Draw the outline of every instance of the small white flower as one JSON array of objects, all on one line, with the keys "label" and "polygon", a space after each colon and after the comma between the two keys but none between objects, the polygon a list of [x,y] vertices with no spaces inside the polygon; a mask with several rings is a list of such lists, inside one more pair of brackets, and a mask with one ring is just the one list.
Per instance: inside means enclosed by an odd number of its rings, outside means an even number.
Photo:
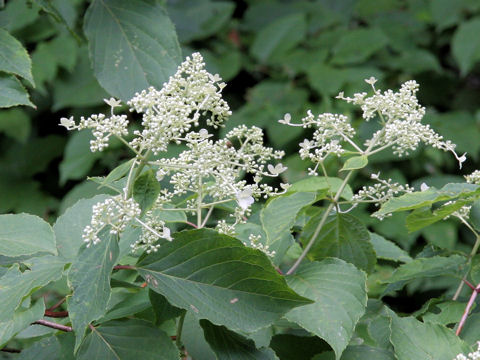
[{"label": "small white flower", "polygon": [[74,117],[72,116],[68,118],[62,117],[60,120],[60,125],[63,126],[69,130],[71,130],[75,128],[75,124]]},{"label": "small white flower", "polygon": [[429,186],[424,182],[423,182],[420,187],[420,189],[422,192],[428,190],[429,188]]},{"label": "small white flower", "polygon": [[269,172],[273,175],[278,175],[287,170],[287,167],[285,167],[280,163],[274,167],[274,166],[270,164],[269,163],[267,167]]},{"label": "small white flower", "polygon": [[290,124],[291,118],[291,117],[290,113],[286,113],[284,116],[284,118],[279,120],[278,122],[284,124]]},{"label": "small white flower", "polygon": [[252,191],[249,187],[243,190],[244,191],[237,192],[236,197],[238,205],[244,210],[248,209],[250,205],[254,203],[254,198],[250,195],[252,195]]},{"label": "small white flower", "polygon": [[377,81],[377,79],[372,76],[373,77],[368,78],[370,79],[365,79],[365,81],[366,83],[371,85],[373,86]]},{"label": "small white flower", "polygon": [[163,229],[163,238],[169,241],[173,241],[173,238],[171,236],[171,230],[167,227],[164,226]]},{"label": "small white flower", "polygon": [[112,97],[109,99],[103,99],[105,103],[109,105],[109,106],[113,108],[122,106],[121,105],[121,100],[116,99]]}]

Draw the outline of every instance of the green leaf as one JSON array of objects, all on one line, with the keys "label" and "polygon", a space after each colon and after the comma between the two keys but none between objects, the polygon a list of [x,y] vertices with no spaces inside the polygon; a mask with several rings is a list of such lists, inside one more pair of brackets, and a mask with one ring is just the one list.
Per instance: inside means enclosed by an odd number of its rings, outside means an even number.
[{"label": "green leaf", "polygon": [[8,321],[4,322],[0,322],[0,347],[2,347],[12,338],[18,333],[29,326],[35,321],[36,321],[44,317],[45,306],[42,298],[41,300],[37,301],[35,305],[28,309],[20,309],[15,312],[12,319]]},{"label": "green leaf", "polygon": [[261,30],[257,34],[250,49],[251,54],[261,62],[265,62],[273,60],[278,61],[278,58],[282,57],[286,52],[294,47],[304,39],[306,35],[307,26],[306,21],[305,14],[297,13],[282,17],[281,17],[267,25]]},{"label": "green leaf", "polygon": [[215,34],[219,30],[228,22],[232,15],[235,8],[234,4],[228,1],[194,0],[179,0],[181,1],[167,2],[167,11],[174,24],[180,41],[184,43],[194,40],[202,39]]},{"label": "green leaf", "polygon": [[77,351],[84,336],[86,328],[91,322],[100,318],[105,314],[107,305],[111,294],[110,283],[110,275],[118,257],[118,244],[115,235],[108,234],[108,228],[99,235],[101,240],[99,244],[93,245],[87,248],[76,257],[72,265],[68,274],[68,282],[74,294],[68,299],[68,308],[69,314],[76,337],[75,347],[75,351]]},{"label": "green leaf", "polygon": [[155,174],[152,170],[148,170],[142,174],[135,180],[133,190],[133,197],[140,207],[143,213],[151,208],[154,204],[160,192],[160,184],[156,178]]},{"label": "green leaf", "polygon": [[268,205],[261,210],[260,219],[267,238],[264,244],[268,246],[270,251],[275,251],[274,263],[279,264],[288,249],[294,242],[290,229],[294,225],[296,216],[301,209],[306,206],[311,204],[316,201],[316,197],[314,193],[301,192],[275,198],[267,204]]},{"label": "green leaf", "polygon": [[92,2],[85,15],[84,30],[89,43],[89,49],[96,77],[102,86],[112,95],[126,102],[132,98],[135,93],[152,86],[160,89],[163,85],[174,72],[181,61],[181,53],[174,27],[162,6],[157,2],[142,0],[133,2],[128,0],[103,0]]},{"label": "green leaf", "polygon": [[406,221],[406,226],[409,232],[412,232],[418,230],[442,220],[453,213],[471,202],[470,200],[458,200],[450,204],[446,204],[437,209],[433,211],[428,208],[422,208],[416,209],[407,216]]},{"label": "green leaf", "polygon": [[290,321],[294,322],[323,339],[334,349],[337,359],[339,359],[343,351],[347,346],[352,336],[356,324],[365,311],[367,303],[366,284],[366,278],[365,273],[339,259],[330,258],[319,262],[314,262],[300,266],[294,274],[287,277],[287,283],[294,290],[303,296],[313,299],[315,303],[291,310],[284,316]]},{"label": "green leaf", "polygon": [[[289,187],[287,193],[296,192],[322,192],[325,190],[332,192],[334,196],[342,186],[343,180],[339,178],[333,177],[323,177],[311,176],[313,177],[308,177],[296,182]],[[347,200],[351,200],[353,196],[353,193],[349,185],[347,185],[342,192],[341,197]]]},{"label": "green leaf", "polygon": [[448,257],[436,256],[428,258],[418,258],[397,268],[390,278],[383,281],[385,283],[392,283],[400,281],[407,281],[427,277],[432,277],[444,275],[459,275],[466,264],[466,257],[458,255],[453,255]]},{"label": "green leaf", "polygon": [[104,323],[113,320],[131,316],[135,314],[139,313],[151,307],[149,299],[149,290],[145,288],[142,288],[137,291],[129,294],[122,300],[114,305],[113,307],[109,308],[107,313],[97,322],[99,323]]},{"label": "green leaf", "polygon": [[480,31],[480,17],[474,17],[469,20],[462,22],[453,35],[451,46],[453,56],[458,64],[461,72],[461,75],[464,76],[472,69],[476,62],[480,60],[480,39],[476,36]]},{"label": "green leaf", "polygon": [[174,241],[165,244],[155,253],[148,255],[138,263],[137,269],[147,282],[151,289],[165,296],[172,305],[192,311],[198,319],[207,319],[217,325],[224,325],[233,330],[253,332],[272,323],[291,308],[309,303],[309,301],[293,292],[286,284],[284,279],[274,269],[266,255],[261,251],[245,247],[239,240],[218,233],[212,230],[203,229],[177,233]]},{"label": "green leaf", "polygon": [[477,342],[479,338],[478,335],[480,332],[480,313],[470,313],[462,331],[460,336],[465,342],[474,347],[477,348]]},{"label": "green leaf", "polygon": [[397,261],[406,263],[412,261],[412,259],[407,252],[399,247],[394,243],[375,233],[370,233],[370,240],[376,253],[378,258],[383,259]]},{"label": "green leaf", "polygon": [[85,243],[82,237],[84,228],[91,223],[92,213],[92,207],[96,204],[103,201],[109,197],[106,195],[98,195],[92,198],[80,200],[71,207],[67,209],[65,213],[59,217],[53,227],[56,238],[56,244],[59,256],[70,262],[74,261],[81,247]]},{"label": "green leaf", "polygon": [[193,311],[187,311],[184,322],[182,333],[182,341],[187,349],[189,354],[193,359],[198,360],[210,360],[215,359],[215,355],[209,345],[206,341],[204,336],[204,332],[202,328],[199,323],[198,319],[193,315]]},{"label": "green leaf", "polygon": [[360,156],[355,156],[348,159],[344,164],[341,170],[341,171],[352,170],[361,169],[368,165],[368,158],[365,154]]},{"label": "green leaf", "polygon": [[24,105],[36,108],[34,104],[30,100],[29,96],[26,90],[19,80],[15,76],[6,74],[0,74],[0,108],[4,108],[21,105]]},{"label": "green leaf", "polygon": [[74,360],[73,353],[73,342],[71,347],[69,347],[70,343],[69,340],[74,338],[73,333],[64,333],[54,336],[49,336],[35,342],[30,346],[22,350],[17,359],[22,360]]},{"label": "green leaf", "polygon": [[200,324],[203,329],[205,336],[205,338],[216,355],[216,359],[247,360],[252,360],[256,359],[261,360],[273,360],[278,359],[273,350],[264,348],[258,349],[255,346],[254,342],[236,333],[229,330],[223,326],[216,326],[206,320],[201,320]]},{"label": "green leaf", "polygon": [[148,295],[150,300],[155,317],[154,322],[157,325],[159,325],[165,321],[175,318],[183,314],[185,310],[176,307],[170,304],[166,298],[162,295],[156,292],[149,289]]},{"label": "green leaf", "polygon": [[30,118],[24,110],[19,108],[13,108],[15,109],[4,110],[0,112],[0,131],[4,133],[8,136],[15,139],[20,142],[25,143],[30,133],[31,127]]},{"label": "green leaf", "polygon": [[2,305],[0,308],[0,322],[8,321],[13,318],[15,310],[20,306],[21,302],[35,290],[46,285],[51,282],[59,279],[62,275],[65,263],[57,257],[49,255],[30,259],[23,262],[28,265],[29,269],[25,270],[24,273],[20,272],[18,264],[14,264],[0,279],[0,302]]},{"label": "green leaf", "polygon": [[[309,252],[308,257],[313,260],[320,260],[329,257],[337,257],[353,264],[359,268],[367,272],[371,272],[376,262],[376,258],[374,250],[370,240],[370,235],[364,224],[358,219],[351,215],[338,213],[328,217],[316,239],[314,244]],[[323,216],[323,212],[311,218],[304,228],[300,238],[301,243],[305,246],[310,242],[320,220]]]},{"label": "green leaf", "polygon": [[93,329],[91,333],[86,337],[79,350],[77,360],[103,359],[108,360],[134,360],[140,357],[145,360],[179,360],[179,355],[178,351],[169,337],[162,331],[148,322],[134,319],[130,319],[126,321],[113,321],[101,325]]},{"label": "green leaf", "polygon": [[130,170],[135,159],[134,158],[130,160],[123,163],[115,168],[105,177],[101,183],[101,185],[108,185],[114,182],[119,180],[128,174],[129,170]]},{"label": "green leaf", "polygon": [[480,193],[480,187],[477,185],[465,183],[450,183],[439,189],[431,187],[424,191],[409,193],[391,199],[382,205],[380,209],[374,214],[383,215],[395,212],[410,210],[430,206],[436,202],[452,200],[459,198],[465,198],[473,196]]},{"label": "green leaf", "polygon": [[314,355],[331,349],[328,344],[317,336],[296,336],[292,334],[277,334],[271,339],[270,346],[281,360],[310,360]]},{"label": "green leaf", "polygon": [[392,329],[391,341],[395,349],[395,354],[398,360],[426,359],[445,360],[451,360],[461,353],[469,353],[471,350],[460,338],[456,336],[452,330],[441,325],[430,323],[423,323],[411,317],[400,318],[393,314],[391,327]]},{"label": "green leaf", "polygon": [[358,63],[363,62],[376,52],[384,48],[388,44],[388,39],[379,28],[361,28],[347,32],[334,47],[334,55],[332,61],[333,64],[342,65]]},{"label": "green leaf", "polygon": [[25,79],[34,87],[34,83],[31,71],[31,67],[32,67],[30,58],[26,50],[19,41],[5,30],[0,27],[0,71],[17,75]]},{"label": "green leaf", "polygon": [[27,214],[8,214],[6,215],[0,215],[0,254],[12,257],[24,255],[31,255],[40,252],[44,252],[57,255],[54,232],[49,224],[39,217]]},{"label": "green leaf", "polygon": [[455,301],[449,300],[451,301],[445,301],[434,305],[434,309],[439,312],[429,312],[423,315],[422,318],[424,322],[430,322],[439,324],[444,325],[455,324],[461,319],[464,312],[466,304]]}]

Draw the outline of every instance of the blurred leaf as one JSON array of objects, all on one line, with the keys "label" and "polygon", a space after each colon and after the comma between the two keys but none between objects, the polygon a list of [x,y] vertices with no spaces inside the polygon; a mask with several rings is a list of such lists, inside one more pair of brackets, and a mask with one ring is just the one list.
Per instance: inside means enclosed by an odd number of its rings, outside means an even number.
[{"label": "blurred leaf", "polygon": [[314,355],[330,349],[330,346],[323,340],[316,336],[297,336],[290,334],[275,334],[271,341],[270,346],[281,360],[311,360]]},{"label": "blurred leaf", "polygon": [[[337,193],[343,183],[343,179],[333,177],[311,176],[298,181],[291,185],[288,189],[288,193],[295,192],[319,192],[324,190],[328,190],[335,194]],[[347,200],[351,200],[353,196],[353,192],[348,184],[347,185],[342,192],[342,196],[341,197]]]},{"label": "blurred leaf", "polygon": [[[375,253],[370,240],[369,232],[363,223],[352,215],[339,213],[328,217],[307,256],[313,260],[320,260],[329,257],[336,257],[351,263],[368,273],[372,271],[376,261]],[[304,247],[310,242],[313,235],[323,214],[323,212],[313,217],[306,225],[300,237],[300,240]]]},{"label": "blurred leaf", "polygon": [[438,59],[431,52],[421,49],[412,50],[403,52],[400,57],[396,56],[392,56],[389,66],[393,66],[397,69],[405,73],[412,74],[416,74],[424,72],[431,71],[441,73],[442,69]]},{"label": "blurred leaf", "polygon": [[48,14],[52,16],[57,22],[63,22],[69,29],[71,26],[60,10],[55,5],[52,0],[34,0],[41,8],[44,11]]},{"label": "blurred leaf", "polygon": [[242,56],[240,52],[236,50],[232,49],[226,49],[220,53],[215,52],[215,53],[208,50],[202,50],[201,52],[204,58],[206,64],[206,68],[210,73],[215,74],[219,74],[225,82],[234,78],[238,74],[241,69],[241,64]]},{"label": "blurred leaf", "polygon": [[469,314],[468,318],[460,335],[460,338],[464,340],[465,342],[473,347],[477,348],[478,336],[480,332],[480,313],[476,312],[478,313],[473,313]]},{"label": "blurred leaf", "polygon": [[32,324],[33,322],[43,318],[45,309],[44,299],[39,299],[31,308],[27,309],[18,309],[14,314],[12,319],[8,321],[4,322],[0,322],[0,347],[2,347],[13,337],[18,333]]},{"label": "blurred leaf", "polygon": [[149,210],[154,204],[160,192],[160,185],[153,171],[154,170],[148,170],[136,178],[134,183],[133,192],[133,197],[140,207],[143,213]]},{"label": "blurred leaf", "polygon": [[282,56],[304,39],[306,35],[306,22],[305,15],[301,13],[294,14],[282,17],[274,21],[265,27],[257,34],[253,43],[250,49],[251,54],[261,62],[268,62],[269,60],[278,58]]},{"label": "blurred leaf", "polygon": [[25,143],[27,139],[30,134],[31,129],[31,125],[30,118],[24,110],[19,108],[12,109],[0,111],[0,131],[4,132],[7,135],[23,143]]},{"label": "blurred leaf", "polygon": [[349,31],[345,36],[341,38],[337,45],[334,47],[332,63],[339,65],[351,64],[363,62],[376,52],[386,46],[388,42],[388,38],[384,35],[380,29],[376,28],[371,28],[367,29],[357,29]]},{"label": "blurred leaf", "polygon": [[13,75],[4,74],[0,74],[0,108],[4,108],[9,107],[20,105],[24,105],[36,108],[34,104],[30,100],[29,96],[26,90],[19,80]]},{"label": "blurred leaf", "polygon": [[452,49],[452,54],[459,66],[462,76],[465,76],[473,67],[476,62],[480,60],[480,39],[477,35],[480,31],[480,17],[474,17],[469,20],[461,23],[453,36],[451,45]]},{"label": "blurred leaf", "polygon": [[8,214],[4,215],[0,215],[0,254],[12,257],[24,255],[31,255],[39,252],[57,255],[57,251],[55,245],[55,236],[50,225],[42,219],[36,216],[27,214]]},{"label": "blurred leaf", "polygon": [[372,244],[378,258],[383,259],[397,261],[407,263],[413,260],[408,253],[399,247],[394,243],[375,233],[370,232],[370,240]]},{"label": "blurred leaf", "polygon": [[68,282],[73,292],[73,296],[69,297],[67,306],[70,318],[75,334],[75,351],[77,351],[84,337],[87,327],[91,322],[100,318],[106,313],[106,309],[111,292],[110,285],[110,277],[113,267],[116,263],[118,255],[118,246],[116,236],[109,233],[108,229],[104,229],[99,235],[101,241],[97,244],[84,249],[74,260],[68,274]]},{"label": "blurred leaf", "polygon": [[435,224],[422,229],[422,234],[425,238],[429,244],[432,244],[440,248],[453,250],[457,241],[458,234],[457,230],[457,226],[454,222],[450,221],[443,221],[435,223]]},{"label": "blurred leaf", "polygon": [[436,304],[433,307],[440,311],[438,313],[428,312],[422,316],[423,322],[428,322],[435,323],[443,325],[455,324],[461,319],[464,312],[466,304],[455,301],[450,300]]},{"label": "blurred leaf", "polygon": [[291,232],[291,227],[295,224],[295,219],[298,213],[302,208],[311,204],[316,201],[316,197],[314,193],[300,192],[285,196],[276,197],[263,208],[260,215],[261,222],[264,230],[267,237],[265,241],[264,245],[268,246],[269,251],[275,251],[276,253],[273,259],[275,264],[279,264],[288,249],[294,242]]},{"label": "blurred leaf", "polygon": [[25,27],[34,22],[39,16],[39,12],[40,8],[36,4],[32,4],[29,0],[16,0],[14,1],[8,1],[5,7],[0,12],[0,27],[12,33],[17,31]]},{"label": "blurred leaf", "polygon": [[89,49],[96,77],[101,85],[112,95],[126,102],[132,98],[135,93],[152,86],[160,88],[175,71],[181,60],[181,53],[174,27],[160,3],[146,0],[140,0],[133,2],[126,0],[98,0],[91,3],[85,15],[84,28],[85,35],[89,41]]},{"label": "blurred leaf", "polygon": [[60,183],[61,185],[65,184],[67,180],[74,179],[82,179],[87,175],[96,160],[103,156],[101,152],[91,152],[89,148],[91,139],[93,139],[93,136],[89,130],[83,130],[85,131],[76,132],[72,134],[65,148],[65,153],[62,161],[59,166],[60,174]]},{"label": "blurred leaf", "polygon": [[363,272],[339,259],[331,259],[301,265],[294,274],[286,277],[288,285],[295,291],[303,296],[313,299],[315,303],[291,310],[284,316],[290,321],[294,322],[323,339],[335,350],[336,359],[340,359],[342,352],[347,346],[352,336],[356,324],[365,311],[367,303],[366,283],[366,277]]},{"label": "blurred leaf", "polygon": [[169,0],[167,3],[167,10],[170,17],[174,24],[180,41],[184,43],[205,38],[214,34],[218,31],[230,20],[236,5],[229,1],[193,0]]},{"label": "blurred leaf", "polygon": [[0,279],[0,302],[2,305],[0,308],[0,322],[9,321],[13,319],[15,311],[20,305],[24,299],[37,289],[42,287],[53,281],[58,280],[62,275],[65,263],[55,256],[49,255],[30,259],[24,262],[28,265],[28,269],[21,273],[18,264],[14,264]]},{"label": "blurred leaf", "polygon": [[0,28],[0,71],[17,75],[27,80],[33,88],[35,86],[31,71],[31,60],[26,50],[19,41],[5,30]]},{"label": "blurred leaf", "polygon": [[278,359],[272,349],[261,348],[257,349],[253,341],[246,338],[234,332],[229,330],[223,326],[217,326],[206,320],[200,320],[200,324],[204,332],[206,341],[207,341],[218,359],[247,360],[251,359],[266,360],[273,360]]},{"label": "blurred leaf", "polygon": [[58,217],[53,227],[56,238],[56,244],[59,256],[65,259],[65,261],[72,262],[74,261],[81,247],[85,243],[82,237],[84,229],[87,225],[90,225],[92,216],[92,207],[96,204],[105,200],[109,196],[105,195],[98,195],[90,199],[82,199],[66,210],[64,214]]},{"label": "blurred leaf", "polygon": [[[252,332],[272,323],[291,308],[309,303],[309,301],[289,289],[284,280],[276,271],[264,253],[244,246],[240,241],[208,229],[176,232],[175,240],[162,245],[156,253],[149,254],[138,263],[137,270],[146,280],[151,289],[165,296],[172,305],[188,310],[193,310],[194,315],[200,319],[206,319],[218,325],[224,325],[233,330]],[[218,273],[224,274],[218,279]]]},{"label": "blurred leaf", "polygon": [[394,346],[396,355],[399,360],[426,359],[445,360],[451,360],[461,353],[469,353],[471,350],[461,339],[456,336],[452,330],[441,325],[429,323],[423,323],[411,317],[401,318],[395,315],[392,318],[392,335],[391,340]]},{"label": "blurred leaf", "polygon": [[142,359],[147,360],[179,360],[179,353],[172,341],[167,335],[149,322],[135,319],[130,319],[126,321],[112,321],[101,325],[93,329],[83,342],[78,352],[77,359],[81,360],[100,359],[119,359],[132,360],[137,359],[140,351],[142,355]]}]

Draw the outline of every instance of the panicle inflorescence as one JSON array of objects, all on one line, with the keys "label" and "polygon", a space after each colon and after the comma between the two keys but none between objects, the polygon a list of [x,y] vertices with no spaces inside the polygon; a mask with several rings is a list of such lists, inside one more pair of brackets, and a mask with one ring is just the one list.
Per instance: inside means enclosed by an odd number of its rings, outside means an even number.
[{"label": "panicle inflorescence", "polygon": [[477,343],[477,350],[473,352],[469,353],[466,357],[464,354],[459,354],[452,360],[479,360],[480,358],[480,341],[478,342]]}]

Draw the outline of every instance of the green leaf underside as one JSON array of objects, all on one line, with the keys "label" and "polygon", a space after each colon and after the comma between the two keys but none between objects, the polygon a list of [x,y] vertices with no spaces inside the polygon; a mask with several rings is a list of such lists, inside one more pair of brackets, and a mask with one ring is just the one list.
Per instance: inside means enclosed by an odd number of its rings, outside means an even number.
[{"label": "green leaf underside", "polygon": [[360,156],[355,156],[348,159],[343,166],[341,170],[341,171],[352,170],[361,169],[368,165],[368,157],[364,155]]},{"label": "green leaf underside", "polygon": [[181,53],[174,27],[160,3],[145,0],[141,0],[133,2],[129,0],[98,0],[91,3],[85,15],[84,30],[89,43],[89,50],[96,76],[100,84],[112,95],[121,99],[126,102],[136,93],[151,86],[160,89],[163,85],[174,72],[181,61]]},{"label": "green leaf underside", "polygon": [[310,301],[298,295],[287,286],[284,279],[277,273],[264,253],[258,250],[245,247],[239,240],[218,233],[212,230],[203,229],[177,233],[173,242],[163,245],[156,253],[148,255],[138,264],[137,269],[147,282],[151,289],[165,296],[172,305],[189,310],[199,319],[206,319],[217,325],[224,325],[230,329],[251,332],[271,324],[291,308],[309,303]]},{"label": "green leaf underside", "polygon": [[205,338],[215,354],[218,360],[224,359],[239,360],[273,360],[278,359],[272,349],[260,348],[262,349],[257,349],[254,342],[234,332],[229,330],[223,326],[216,326],[206,320],[200,320],[200,324],[203,329]]},{"label": "green leaf underside", "polygon": [[461,353],[469,353],[471,350],[460,338],[456,336],[452,330],[441,325],[430,323],[423,323],[411,317],[401,318],[394,315],[392,318],[392,322],[391,326],[392,330],[391,341],[395,349],[395,354],[399,360],[425,359],[438,360],[451,360]]},{"label": "green leaf underside", "polygon": [[135,181],[133,191],[133,196],[135,200],[139,205],[143,212],[147,211],[152,207],[156,200],[160,192],[160,185],[153,171],[149,170],[144,173],[138,177]]},{"label": "green leaf underside", "polygon": [[57,280],[61,277],[65,263],[57,257],[48,255],[25,261],[30,269],[23,272],[19,271],[18,264],[13,265],[0,279],[0,322],[12,320],[15,311],[19,306],[25,297],[29,295],[35,290],[46,285],[51,282]]},{"label": "green leaf underside", "polygon": [[104,230],[99,236],[101,240],[100,243],[91,246],[80,253],[73,263],[68,274],[68,281],[73,291],[73,295],[68,300],[68,308],[69,314],[75,334],[76,339],[75,344],[75,350],[76,352],[85,334],[86,327],[93,321],[102,317],[107,310],[107,305],[111,294],[110,283],[110,275],[115,264],[119,253],[116,235],[109,234],[108,230]]},{"label": "green leaf underside", "polygon": [[458,198],[464,198],[476,195],[480,192],[480,187],[477,185],[465,183],[449,183],[440,189],[430,188],[424,191],[418,192],[408,193],[398,197],[391,199],[384,204],[382,206],[375,214],[382,215],[394,212],[410,210],[428,206],[440,201],[446,201]]},{"label": "green leaf underside", "polygon": [[378,258],[389,260],[397,261],[406,263],[412,261],[412,259],[407,252],[399,247],[394,243],[375,233],[370,233],[370,240],[376,253]]},{"label": "green leaf underside", "polygon": [[49,224],[39,217],[27,214],[8,214],[6,215],[0,215],[0,255],[10,256],[11,257],[34,254],[40,252],[45,252],[57,255],[54,232]]},{"label": "green leaf underside", "polygon": [[19,41],[5,30],[0,28],[0,71],[17,75],[25,79],[34,87],[34,83],[31,71],[32,63],[31,65],[31,60],[26,50]]},{"label": "green leaf underside", "polygon": [[[324,190],[328,190],[335,194],[336,194],[344,180],[334,177],[308,177],[296,182],[288,189],[288,193],[293,192],[315,192]],[[349,185],[347,185],[342,192],[341,197],[347,200],[351,200],[353,196],[353,193]]]},{"label": "green leaf underside", "polygon": [[302,208],[315,202],[316,198],[315,193],[294,193],[290,195],[278,197],[269,202],[265,208],[261,212],[260,217],[263,228],[267,237],[265,243],[269,247],[269,251],[275,251],[274,263],[279,264],[287,250],[294,242],[290,229],[294,225],[295,219],[298,213]]},{"label": "green leaf underside", "polygon": [[155,360],[179,360],[179,355],[178,351],[171,340],[164,332],[153,325],[149,322],[135,319],[130,319],[126,321],[112,321],[101,325],[97,327],[86,337],[79,350],[77,359],[82,360],[102,359],[103,360],[132,360],[136,359]]},{"label": "green leaf underside", "polygon": [[0,73],[0,108],[5,108],[14,106],[23,105],[29,106],[35,108],[35,105],[31,102],[28,94],[26,90],[22,84],[14,75],[4,74]]},{"label": "green leaf underside", "polygon": [[18,310],[16,311],[11,320],[4,322],[0,322],[0,347],[2,347],[14,336],[19,332],[24,329],[28,327],[32,323],[37,320],[43,318],[45,307],[43,298],[35,303],[31,308]]},{"label": "green leaf underside", "polygon": [[314,262],[300,266],[295,274],[287,277],[287,282],[290,287],[301,295],[313,299],[315,303],[291,310],[284,316],[289,320],[294,322],[323,339],[333,348],[336,354],[336,359],[339,359],[343,351],[347,346],[353,334],[354,329],[358,321],[365,311],[367,302],[366,287],[366,277],[364,273],[353,266],[339,259],[330,258],[319,262]]},{"label": "green leaf underside", "polygon": [[[308,257],[313,260],[320,260],[329,257],[336,257],[351,263],[364,271],[371,272],[376,262],[376,256],[372,245],[370,241],[370,235],[364,224],[354,216],[347,214],[337,214],[328,217],[316,239],[314,244],[309,252]],[[305,248],[308,244],[323,214],[322,212],[310,220],[306,225],[300,239]]]}]

